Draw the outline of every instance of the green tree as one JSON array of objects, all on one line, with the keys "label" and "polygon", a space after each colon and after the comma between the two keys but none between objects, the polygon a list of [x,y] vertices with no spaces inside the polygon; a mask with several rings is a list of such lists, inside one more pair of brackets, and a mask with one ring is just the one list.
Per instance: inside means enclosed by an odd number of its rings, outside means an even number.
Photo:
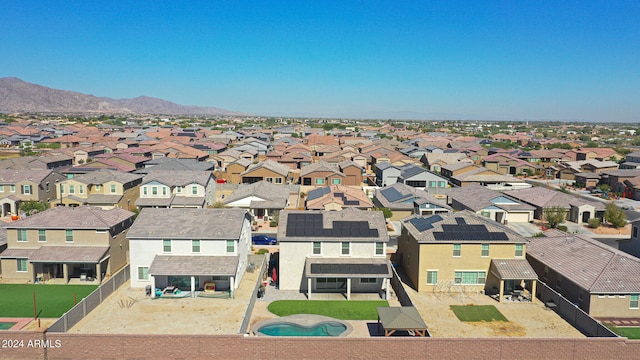
[{"label": "green tree", "polygon": [[606,207],[604,216],[606,221],[616,228],[616,229],[624,227],[627,223],[626,219],[626,215],[624,211],[616,206],[613,202],[609,202]]},{"label": "green tree", "polygon": [[215,202],[209,207],[214,208],[224,208],[227,206],[221,201],[217,201]]},{"label": "green tree", "polygon": [[555,228],[561,223],[565,221],[566,214],[567,210],[559,206],[552,206],[554,207],[545,208],[543,212],[544,218],[547,222],[550,228]]},{"label": "green tree", "polygon": [[20,205],[19,209],[29,215],[30,215],[47,210],[47,206],[44,202],[32,200],[28,200],[30,201],[23,201]]}]

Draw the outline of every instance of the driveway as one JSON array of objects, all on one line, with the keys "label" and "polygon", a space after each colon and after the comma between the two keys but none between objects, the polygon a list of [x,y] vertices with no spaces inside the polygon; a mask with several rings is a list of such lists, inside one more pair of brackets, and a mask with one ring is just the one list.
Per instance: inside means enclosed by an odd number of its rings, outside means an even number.
[{"label": "driveway", "polygon": [[538,234],[543,231],[535,225],[530,223],[509,223],[507,226],[521,235],[525,237],[532,237],[537,234]]}]

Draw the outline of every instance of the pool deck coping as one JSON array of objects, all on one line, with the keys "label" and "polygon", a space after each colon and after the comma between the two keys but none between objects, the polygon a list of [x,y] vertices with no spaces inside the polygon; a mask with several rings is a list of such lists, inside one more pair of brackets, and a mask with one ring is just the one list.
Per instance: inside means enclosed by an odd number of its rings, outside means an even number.
[{"label": "pool deck coping", "polygon": [[11,317],[1,318],[0,316],[0,322],[4,322],[11,323],[15,322],[17,324],[15,324],[10,328],[6,330],[19,330],[28,324],[33,320],[35,319],[31,318],[9,318]]},{"label": "pool deck coping", "polygon": [[353,331],[353,326],[347,321],[325,316],[312,314],[297,314],[295,315],[291,315],[260,321],[254,324],[251,328],[251,334],[257,336],[270,336],[262,333],[257,330],[264,326],[275,323],[290,323],[306,327],[310,327],[322,322],[337,322],[346,326],[346,330],[337,337],[344,337]]}]

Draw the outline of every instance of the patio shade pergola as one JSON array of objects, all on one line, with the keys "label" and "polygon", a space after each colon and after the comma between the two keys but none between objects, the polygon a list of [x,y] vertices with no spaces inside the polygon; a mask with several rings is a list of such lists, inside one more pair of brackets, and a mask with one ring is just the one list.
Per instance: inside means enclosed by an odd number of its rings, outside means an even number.
[{"label": "patio shade pergola", "polygon": [[526,259],[492,259],[490,267],[490,273],[498,278],[500,282],[499,291],[499,302],[503,301],[505,289],[505,281],[531,281],[531,301],[535,302],[536,284],[538,278],[535,271]]},{"label": "patio shade pergola", "polygon": [[404,306],[402,307],[377,307],[378,317],[378,329],[381,325],[385,330],[385,336],[390,336],[398,330],[405,330],[409,332],[415,332],[416,335],[423,336],[427,336],[427,326],[414,306]]}]

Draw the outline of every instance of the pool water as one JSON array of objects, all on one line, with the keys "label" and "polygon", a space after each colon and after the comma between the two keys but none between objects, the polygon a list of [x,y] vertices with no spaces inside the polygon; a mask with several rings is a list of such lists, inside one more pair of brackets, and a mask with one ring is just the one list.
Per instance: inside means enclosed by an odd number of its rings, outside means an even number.
[{"label": "pool water", "polygon": [[291,323],[275,323],[263,326],[258,331],[263,334],[271,336],[338,336],[343,333],[347,329],[345,325],[337,322],[322,322],[310,327],[307,327]]},{"label": "pool water", "polygon": [[17,323],[15,322],[0,322],[0,330],[7,330],[14,326]]}]

